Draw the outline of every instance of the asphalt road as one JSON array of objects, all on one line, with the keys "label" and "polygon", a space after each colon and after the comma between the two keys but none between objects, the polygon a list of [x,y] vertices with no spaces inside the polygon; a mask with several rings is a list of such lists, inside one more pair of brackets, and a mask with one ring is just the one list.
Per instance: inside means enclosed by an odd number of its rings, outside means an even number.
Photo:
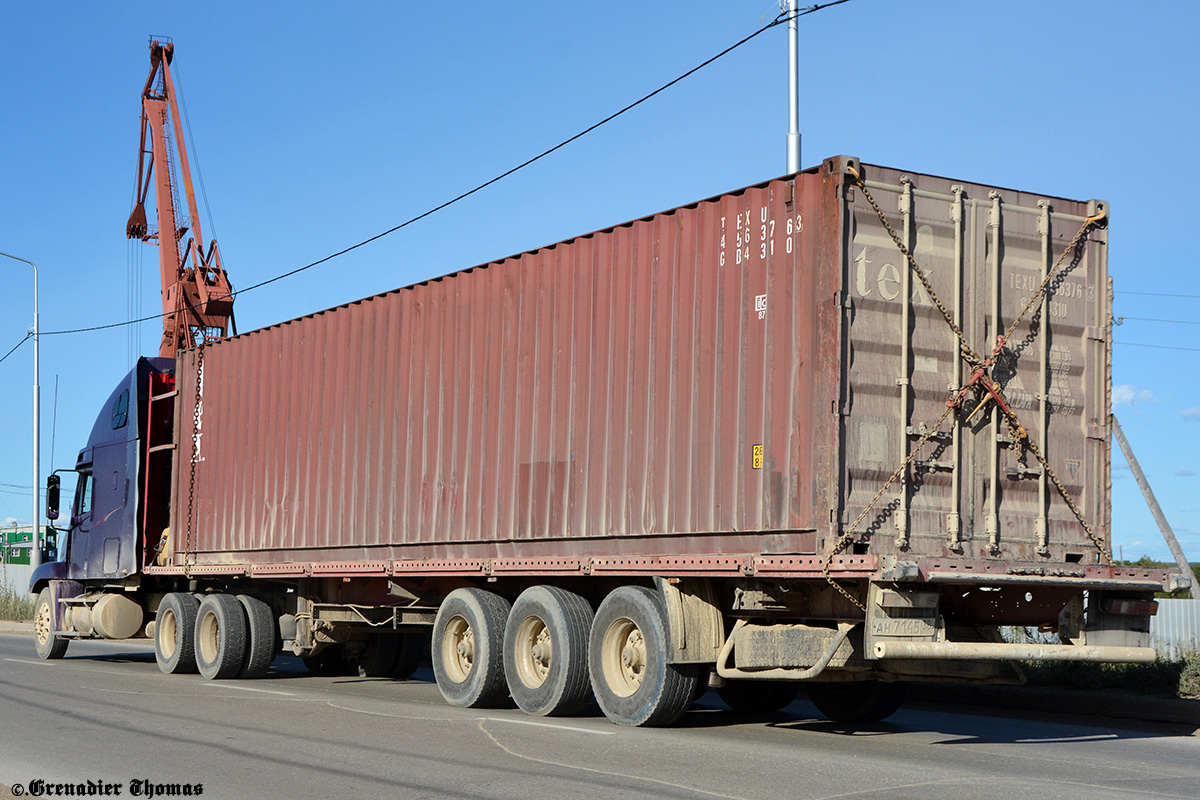
[{"label": "asphalt road", "polygon": [[487,710],[457,709],[444,704],[427,669],[409,681],[312,677],[295,658],[278,658],[268,678],[253,681],[211,682],[196,676],[167,676],[158,671],[150,645],[76,641],[61,662],[38,661],[28,635],[0,635],[0,798],[46,784],[118,785],[121,797],[145,796],[148,783],[158,798],[167,787],[200,787],[205,798],[520,798],[722,798],[812,800],[842,798],[948,800],[971,798],[1188,798],[1200,798],[1200,738],[1164,726],[1110,728],[1079,721],[1009,715],[976,715],[929,708],[903,709],[886,722],[856,730],[824,720],[802,699],[781,713],[755,716],[729,712],[711,692],[674,728],[649,730],[617,727],[594,710],[578,718],[535,719],[514,708]]}]

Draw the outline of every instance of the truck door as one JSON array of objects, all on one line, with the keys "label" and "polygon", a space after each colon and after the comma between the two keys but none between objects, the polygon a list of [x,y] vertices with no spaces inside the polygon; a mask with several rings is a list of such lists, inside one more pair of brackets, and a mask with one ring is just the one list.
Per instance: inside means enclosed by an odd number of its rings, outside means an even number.
[{"label": "truck door", "polygon": [[79,580],[88,577],[89,535],[92,523],[92,485],[91,464],[77,464],[78,478],[73,502],[67,542],[67,553],[65,559],[68,565],[68,577],[73,580]]}]

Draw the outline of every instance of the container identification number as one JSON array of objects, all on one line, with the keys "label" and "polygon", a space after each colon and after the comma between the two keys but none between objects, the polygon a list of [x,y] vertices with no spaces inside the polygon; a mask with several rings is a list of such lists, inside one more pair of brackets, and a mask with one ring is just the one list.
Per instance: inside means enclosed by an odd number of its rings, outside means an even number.
[{"label": "container identification number", "polygon": [[728,261],[727,250],[731,233],[735,244],[734,263],[739,266],[747,265],[755,258],[761,261],[776,254],[776,232],[784,232],[784,238],[781,246],[784,253],[790,255],[795,250],[795,238],[803,229],[803,214],[789,215],[782,223],[771,216],[767,207],[763,206],[758,211],[748,210],[733,217],[733,231],[726,231],[731,219],[727,216],[721,216],[718,267],[724,267]]}]

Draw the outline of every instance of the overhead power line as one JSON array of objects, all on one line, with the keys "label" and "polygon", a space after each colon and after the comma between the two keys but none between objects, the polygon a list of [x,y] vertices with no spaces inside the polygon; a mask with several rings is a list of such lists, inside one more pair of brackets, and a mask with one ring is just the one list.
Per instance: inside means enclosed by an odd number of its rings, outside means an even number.
[{"label": "overhead power line", "polygon": [[1114,341],[1114,344],[1126,346],[1142,347],[1147,348],[1192,352],[1200,352],[1200,348],[1191,348],[1140,343],[1118,341]]},{"label": "overhead power line", "polygon": [[[232,292],[232,297],[278,282],[335,259],[405,228],[469,197],[552,154],[639,106],[749,42],[768,30],[792,19],[792,15],[785,11],[755,31],[667,83],[610,115],[544,151],[457,196],[384,231],[322,258],[247,287]],[[43,331],[41,335],[64,335],[91,332],[121,327],[160,319],[166,314],[158,314],[137,319],[76,329],[53,331]],[[833,6],[844,4],[850,0],[834,0],[800,9],[794,16],[799,18]]]},{"label": "overhead power line", "polygon": [[1121,294],[1147,296],[1160,297],[1165,297],[1191,299],[1200,299],[1200,295],[1196,295],[1169,293],[1144,292],[1124,290],[1116,290],[1113,294]]},{"label": "overhead power line", "polygon": [[2,357],[0,357],[0,363],[1,363],[14,353],[21,345],[31,337],[32,333],[26,333],[25,337],[21,340],[9,351]]},{"label": "overhead power line", "polygon": [[1194,320],[1175,320],[1152,318],[1147,318],[1128,316],[1118,316],[1115,321],[1115,325],[1122,325],[1125,320],[1161,323],[1200,325],[1200,321]]}]

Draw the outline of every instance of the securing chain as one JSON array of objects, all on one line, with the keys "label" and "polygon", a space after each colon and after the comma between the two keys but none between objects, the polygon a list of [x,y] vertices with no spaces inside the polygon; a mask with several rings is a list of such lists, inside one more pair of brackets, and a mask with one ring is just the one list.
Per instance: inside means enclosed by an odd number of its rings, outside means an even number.
[{"label": "securing chain", "polygon": [[921,437],[900,466],[896,469],[854,521],[844,532],[823,563],[823,573],[828,583],[856,606],[866,613],[866,606],[832,578],[830,571],[833,559],[853,542],[857,528],[894,482],[904,475],[920,450],[937,432],[943,422],[950,416],[955,407],[948,405],[935,423]]},{"label": "securing chain", "polygon": [[922,284],[931,300],[959,341],[963,358],[973,366],[983,365],[984,361],[971,347],[965,335],[935,291],[925,273],[899,235],[887,220],[883,212],[870,192],[859,172],[852,165],[847,168],[869,204],[875,212],[892,240],[905,258],[913,272]]},{"label": "securing chain", "polygon": [[1009,409],[1003,409],[1010,434],[1014,442],[1019,441],[1032,452],[1047,476],[1053,484],[1105,561],[1111,563],[1112,559],[1112,552],[1095,533],[1094,529],[1086,520],[1082,511],[1073,500],[1037,445],[1031,438],[1015,414]]},{"label": "securing chain", "polygon": [[[202,339],[197,348],[197,363],[195,385],[195,399],[193,413],[193,426],[192,430],[187,523],[184,547],[184,566],[186,572],[195,562],[192,546],[196,469],[199,453],[199,432],[201,423],[203,368],[205,341]],[[187,561],[191,556],[191,562]]]},{"label": "securing chain", "polygon": [[[1008,405],[1001,402],[1000,386],[986,373],[991,369],[1006,343],[1029,312],[1039,302],[1069,254],[1078,251],[1089,231],[1103,219],[1102,213],[1087,218],[1065,248],[1038,288],[1004,334],[999,337],[990,355],[986,359],[972,348],[964,333],[933,288],[926,274],[887,218],[867,187],[862,175],[852,166],[848,166],[849,173],[898,249],[959,342],[960,356],[974,372],[972,382],[977,394],[993,396],[1005,417],[1013,442],[1029,449],[1104,559],[1111,562],[1111,552],[1096,534],[1016,415]],[[823,563],[823,573],[828,583],[856,606],[865,612],[865,605],[837,582],[831,575],[833,559],[854,541],[859,524],[865,519],[893,483],[905,475],[919,451],[936,433],[952,411],[961,410],[961,402],[967,387],[962,387],[952,394],[941,416],[920,438],[901,464],[837,541]]]}]

